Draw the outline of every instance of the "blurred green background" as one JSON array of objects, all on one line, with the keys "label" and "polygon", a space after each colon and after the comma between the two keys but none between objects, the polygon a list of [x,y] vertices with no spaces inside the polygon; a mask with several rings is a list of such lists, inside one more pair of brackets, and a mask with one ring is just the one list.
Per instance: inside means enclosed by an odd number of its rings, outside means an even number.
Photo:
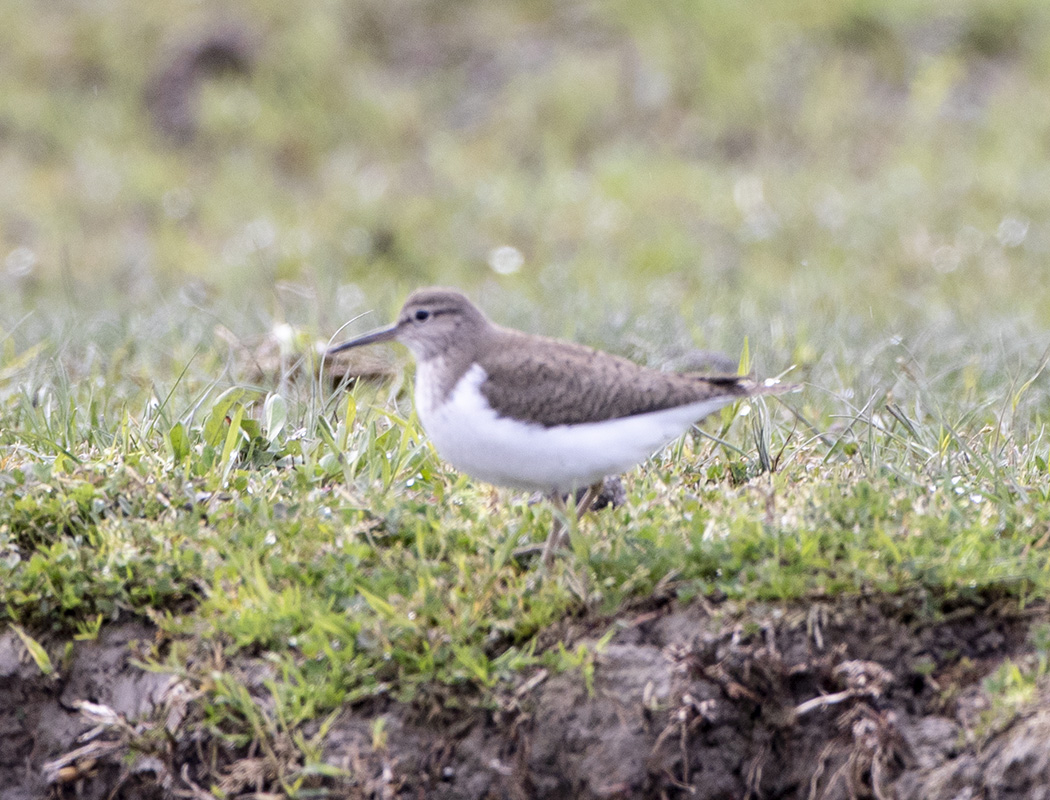
[{"label": "blurred green background", "polygon": [[[603,346],[652,363],[671,363],[693,345],[739,355],[746,335],[759,372],[772,374],[796,363],[795,376],[842,400],[894,386],[904,361],[953,395],[980,392],[1010,376],[1027,376],[1047,343],[1050,182],[1050,6],[1040,0],[765,2],[754,5],[715,0],[593,3],[507,2],[160,3],[37,1],[4,4],[0,29],[0,326],[5,378],[24,377],[27,352],[57,349],[69,378],[118,376],[142,386],[204,349],[218,353],[284,323],[322,341],[353,316],[375,310],[346,334],[386,321],[412,287],[434,283],[461,286],[501,322]],[[202,379],[216,364],[197,358]]]}]

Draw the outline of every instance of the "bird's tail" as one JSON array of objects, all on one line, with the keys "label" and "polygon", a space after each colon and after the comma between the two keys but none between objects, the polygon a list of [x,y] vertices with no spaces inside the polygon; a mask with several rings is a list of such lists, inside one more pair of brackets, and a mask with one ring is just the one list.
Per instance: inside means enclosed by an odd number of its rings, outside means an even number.
[{"label": "bird's tail", "polygon": [[776,379],[769,379],[758,381],[745,375],[710,375],[696,376],[711,384],[724,387],[728,393],[739,393],[741,397],[782,394],[800,391],[802,388],[801,384],[794,384],[784,383]]},{"label": "bird's tail", "polygon": [[801,384],[784,383],[776,379],[768,379],[760,381],[745,378],[740,381],[739,385],[746,390],[748,396],[783,394],[801,391],[803,387]]}]

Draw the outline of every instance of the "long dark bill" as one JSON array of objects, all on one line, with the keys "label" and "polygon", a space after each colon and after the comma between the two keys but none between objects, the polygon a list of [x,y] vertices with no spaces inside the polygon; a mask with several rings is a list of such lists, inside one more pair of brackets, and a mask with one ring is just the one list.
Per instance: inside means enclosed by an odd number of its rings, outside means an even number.
[{"label": "long dark bill", "polygon": [[387,327],[376,330],[331,348],[327,350],[325,355],[329,356],[356,347],[381,342],[390,341],[396,339],[398,328],[396,323]]}]

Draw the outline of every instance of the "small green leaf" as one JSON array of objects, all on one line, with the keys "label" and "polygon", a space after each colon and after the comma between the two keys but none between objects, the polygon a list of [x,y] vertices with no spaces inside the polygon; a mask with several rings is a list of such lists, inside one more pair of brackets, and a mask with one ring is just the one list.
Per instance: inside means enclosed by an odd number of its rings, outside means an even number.
[{"label": "small green leaf", "polygon": [[287,403],[280,395],[270,394],[265,400],[263,409],[264,425],[267,441],[272,443],[284,428],[287,420]]},{"label": "small green leaf", "polygon": [[358,585],[357,590],[371,607],[378,613],[384,616],[390,617],[396,615],[396,610],[393,605],[384,599]]},{"label": "small green leaf", "polygon": [[357,406],[356,401],[353,395],[347,394],[344,412],[344,421],[347,426],[350,426],[356,418],[357,410]]},{"label": "small green leaf", "polygon": [[54,671],[51,659],[42,645],[30,636],[19,626],[11,624],[11,627],[19,637],[42,674],[47,675],[51,675]]},{"label": "small green leaf", "polygon": [[226,420],[231,408],[240,398],[244,394],[244,390],[238,387],[232,387],[220,395],[214,404],[204,426],[204,439],[207,444],[213,447],[217,447],[221,445],[227,433],[226,426]]},{"label": "small green leaf", "polygon": [[242,418],[240,424],[240,428],[246,435],[249,440],[262,438],[262,429],[258,421],[250,418]]},{"label": "small green leaf", "polygon": [[242,434],[241,424],[244,416],[245,410],[244,405],[237,405],[236,409],[233,414],[226,436],[221,457],[219,462],[223,469],[223,479],[225,482],[233,463],[232,456]]},{"label": "small green leaf", "polygon": [[318,416],[316,420],[318,433],[327,446],[339,452],[341,450],[336,443],[335,436],[330,424],[326,418],[322,416]]},{"label": "small green leaf", "polygon": [[749,342],[748,337],[745,336],[742,350],[738,367],[738,374],[743,375],[748,375],[751,370],[751,360],[749,348]]},{"label": "small green leaf", "polygon": [[455,646],[453,651],[458,662],[466,668],[482,685],[491,686],[493,682],[490,672],[491,664],[485,655],[478,650],[465,646]]},{"label": "small green leaf", "polygon": [[175,463],[179,464],[190,454],[190,442],[185,427],[182,422],[177,422],[170,430],[168,434],[168,441],[172,451]]},{"label": "small green leaf", "polygon": [[93,641],[97,639],[103,622],[103,616],[100,612],[92,619],[81,620],[76,622],[77,632],[74,637],[77,641]]}]

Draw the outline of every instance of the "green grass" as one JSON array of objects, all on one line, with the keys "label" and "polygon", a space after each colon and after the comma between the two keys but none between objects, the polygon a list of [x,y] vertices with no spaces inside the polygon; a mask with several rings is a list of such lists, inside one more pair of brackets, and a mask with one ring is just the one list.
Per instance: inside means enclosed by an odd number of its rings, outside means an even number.
[{"label": "green grass", "polygon": [[[302,729],[350,701],[384,694],[418,705],[488,706],[530,666],[589,663],[560,632],[568,618],[603,622],[654,597],[794,601],[883,593],[920,595],[932,612],[945,602],[1041,602],[1050,590],[1048,438],[1050,283],[1043,280],[1050,198],[1046,166],[1050,14],[1041,2],[890,3],[766,4],[759,14],[719,2],[583,5],[312,4],[294,14],[269,3],[231,11],[256,48],[249,75],[208,77],[199,88],[197,138],[175,145],[153,128],[142,97],[163,59],[208,26],[206,11],[142,10],[117,0],[99,9],[54,10],[40,2],[10,10],[0,42],[0,534],[0,618],[55,648],[121,619],[148,618],[161,630],[152,663],[187,675],[200,690],[200,725],[236,744],[288,736],[311,769],[320,743]],[[654,365],[687,365],[692,347],[749,355],[755,372],[804,383],[804,392],[726,412],[626,477],[627,505],[583,519],[569,554],[547,575],[511,556],[515,546],[544,537],[552,510],[448,471],[431,450],[398,386],[336,391],[314,374],[315,350],[347,320],[374,310],[343,334],[387,321],[410,288],[430,282],[461,286],[503,323],[601,346]],[[501,245],[520,251],[521,269],[502,275],[489,264]],[[266,666],[262,684],[240,671],[248,660]],[[303,774],[281,775],[289,794]]]}]

